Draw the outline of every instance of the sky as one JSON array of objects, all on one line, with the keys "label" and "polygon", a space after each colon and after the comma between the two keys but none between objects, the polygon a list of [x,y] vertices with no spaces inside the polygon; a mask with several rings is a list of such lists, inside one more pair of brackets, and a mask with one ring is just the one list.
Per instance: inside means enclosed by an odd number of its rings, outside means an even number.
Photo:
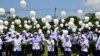
[{"label": "sky", "polygon": [[24,9],[21,8],[20,5],[19,6],[21,0],[0,0],[0,8],[3,8],[7,11],[9,11],[10,8],[15,8],[16,12],[16,15],[23,17],[27,17],[28,16],[29,18],[29,11],[31,10],[35,10],[37,15],[37,17],[43,17],[47,15],[49,15],[53,16],[54,14],[54,8],[58,8],[57,9],[56,15],[59,17],[61,17],[60,14],[60,12],[64,10],[65,11],[67,12],[67,15],[76,15],[76,13],[78,9],[82,9],[84,12],[84,14],[90,12],[99,11],[100,9],[100,5],[99,7],[100,3],[100,0],[94,0],[96,1],[92,0],[26,0],[27,4],[27,7]]}]

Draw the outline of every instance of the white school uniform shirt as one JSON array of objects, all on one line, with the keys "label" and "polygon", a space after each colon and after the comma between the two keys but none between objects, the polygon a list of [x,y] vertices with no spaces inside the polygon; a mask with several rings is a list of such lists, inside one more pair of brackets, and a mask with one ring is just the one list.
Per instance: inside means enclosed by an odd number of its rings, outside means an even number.
[{"label": "white school uniform shirt", "polygon": [[49,40],[47,40],[48,47],[48,51],[54,51],[54,44],[55,44],[53,39]]},{"label": "white school uniform shirt", "polygon": [[2,40],[0,36],[0,51],[2,48],[3,43]]},{"label": "white school uniform shirt", "polygon": [[21,43],[22,39],[20,38],[16,39],[15,37],[13,41],[14,41],[14,47],[13,51],[22,51],[21,47]]},{"label": "white school uniform shirt", "polygon": [[93,32],[91,31],[89,31],[87,35],[88,36],[86,37],[91,39],[93,35]]},{"label": "white school uniform shirt", "polygon": [[[39,36],[35,36],[35,37],[29,39],[31,40],[32,43],[32,48],[33,50],[39,50],[40,49],[40,42],[41,42],[41,38]],[[36,38],[35,38],[36,37]]]},{"label": "white school uniform shirt", "polygon": [[95,41],[97,41],[98,37],[97,35],[95,36],[94,34],[92,40]]},{"label": "white school uniform shirt", "polygon": [[[65,38],[63,35],[62,38],[63,38],[62,45],[64,47],[64,51],[71,51],[72,43],[71,45],[70,36],[68,34]],[[66,37],[68,38],[68,41],[66,41]]]},{"label": "white school uniform shirt", "polygon": [[100,35],[99,37],[96,44],[96,49],[99,50],[100,50]]},{"label": "white school uniform shirt", "polygon": [[77,39],[78,41],[78,36],[72,36],[71,39],[72,43],[71,41],[72,44],[77,44],[78,43]]},{"label": "white school uniform shirt", "polygon": [[52,34],[54,39],[57,41],[58,41],[58,34],[55,30]]},{"label": "white school uniform shirt", "polygon": [[85,38],[81,40],[81,51],[88,52],[89,44],[89,42],[85,35],[83,35],[81,36]]}]

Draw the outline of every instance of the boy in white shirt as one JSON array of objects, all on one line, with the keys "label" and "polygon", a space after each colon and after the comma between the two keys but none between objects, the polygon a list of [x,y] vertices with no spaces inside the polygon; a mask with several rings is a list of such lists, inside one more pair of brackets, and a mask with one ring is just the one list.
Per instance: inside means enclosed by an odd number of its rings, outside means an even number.
[{"label": "boy in white shirt", "polygon": [[54,49],[54,43],[55,45],[53,38],[53,36],[50,36],[49,40],[47,40],[48,50],[48,56],[55,56],[55,55],[54,52],[55,54]]},{"label": "boy in white shirt", "polygon": [[97,55],[95,56],[100,56],[100,34],[99,32],[99,37],[96,43],[96,49]]},{"label": "boy in white shirt", "polygon": [[70,36],[68,35],[64,35],[63,38],[63,42],[62,43],[64,50],[64,56],[71,56],[71,49],[72,45],[70,40]]},{"label": "boy in white shirt", "polygon": [[88,54],[89,42],[85,35],[83,34],[82,33],[82,37],[80,45],[81,45],[81,55],[79,56],[88,56]]}]

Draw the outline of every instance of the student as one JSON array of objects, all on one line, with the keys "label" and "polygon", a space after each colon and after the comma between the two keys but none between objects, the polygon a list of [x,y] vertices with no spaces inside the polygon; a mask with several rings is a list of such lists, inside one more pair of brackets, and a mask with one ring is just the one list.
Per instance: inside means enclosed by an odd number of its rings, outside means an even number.
[{"label": "student", "polygon": [[53,35],[54,42],[55,40],[55,47],[54,45],[55,52],[55,56],[58,56],[58,45],[57,47],[58,43],[57,44],[58,40],[58,28],[57,26],[51,34]]},{"label": "student", "polygon": [[96,47],[95,47],[98,37],[96,31],[93,35],[91,42],[91,47],[90,45],[91,49],[89,50],[91,50],[91,54],[94,56],[96,56]]},{"label": "student", "polygon": [[[13,45],[10,41],[9,43],[5,43],[6,56],[11,56],[13,52],[12,49],[13,51]],[[6,40],[10,40],[13,39],[11,35],[11,32],[8,32],[6,37],[5,38]]]},{"label": "student", "polygon": [[85,35],[83,34],[82,33],[81,44],[80,42],[81,48],[81,55],[79,56],[88,56],[88,54],[89,42]]},{"label": "student", "polygon": [[72,45],[70,40],[70,36],[68,35],[63,35],[63,43],[62,43],[64,50],[64,56],[71,56],[71,49]]},{"label": "student", "polygon": [[14,40],[14,42],[13,55],[14,56],[22,56],[22,48],[21,48],[22,36],[21,38],[19,32],[16,36],[16,38],[14,38],[13,42]]},{"label": "student", "polygon": [[28,39],[28,33],[25,31],[23,31],[22,35],[21,33],[22,39],[22,52],[24,56],[27,56],[28,51],[26,50],[28,49],[27,46],[27,42],[24,41]]},{"label": "student", "polygon": [[76,54],[77,56],[77,54],[78,48],[77,50],[78,45],[77,47],[78,42],[78,38],[77,34],[73,33],[71,38],[72,48],[72,52]]},{"label": "student", "polygon": [[99,37],[96,43],[96,49],[97,55],[95,56],[100,56],[100,34]]},{"label": "student", "polygon": [[2,56],[2,44],[3,46],[2,37],[2,33],[0,33],[0,56]]},{"label": "student", "polygon": [[55,56],[55,55],[54,52],[55,54],[54,49],[54,44],[55,44],[53,39],[51,35],[48,41],[47,39],[48,49],[48,56]]},{"label": "student", "polygon": [[14,45],[13,50],[13,56],[21,56],[22,55],[21,50],[22,52],[21,45],[22,38],[21,38],[19,33],[17,33],[16,37],[14,39],[10,39],[5,42],[13,42]]},{"label": "student", "polygon": [[44,54],[45,50],[45,46],[44,41],[45,41],[45,37],[42,31],[42,29],[40,29],[39,28],[38,33],[41,39],[41,48],[40,52],[41,50],[41,55]]},{"label": "student", "polygon": [[62,45],[62,40],[63,42],[62,37],[62,32],[60,32],[58,36],[58,41],[59,47],[62,52],[63,53],[64,53],[64,49]]},{"label": "student", "polygon": [[32,39],[31,37],[30,40],[32,43],[32,56],[41,56],[40,49],[41,43],[41,39],[38,34],[39,33],[35,32]]}]

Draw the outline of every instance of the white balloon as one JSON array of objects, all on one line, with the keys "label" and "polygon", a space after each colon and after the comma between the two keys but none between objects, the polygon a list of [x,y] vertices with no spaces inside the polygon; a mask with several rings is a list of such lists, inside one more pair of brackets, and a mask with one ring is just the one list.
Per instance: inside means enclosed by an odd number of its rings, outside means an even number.
[{"label": "white balloon", "polygon": [[83,21],[79,21],[79,25],[82,25],[83,23]]},{"label": "white balloon", "polygon": [[86,16],[84,22],[88,22],[89,21],[89,17],[87,16]]},{"label": "white balloon", "polygon": [[96,28],[95,31],[98,32],[98,28]]},{"label": "white balloon", "polygon": [[20,25],[21,24],[21,20],[20,19],[16,19],[15,22],[16,24]]},{"label": "white balloon", "polygon": [[66,15],[66,11],[61,11],[61,16],[65,18],[67,14]]},{"label": "white balloon", "polygon": [[51,22],[52,18],[50,15],[48,15],[45,17],[48,22]]},{"label": "white balloon", "polygon": [[83,15],[83,11],[81,9],[77,11],[77,16],[81,17]]},{"label": "white balloon", "polygon": [[0,20],[0,25],[3,25],[3,20]]},{"label": "white balloon", "polygon": [[26,24],[24,24],[24,27],[28,30],[32,27]]},{"label": "white balloon", "polygon": [[30,13],[29,13],[31,17],[36,17],[36,12],[34,11],[30,11]]},{"label": "white balloon", "polygon": [[16,18],[16,15],[14,14],[11,16],[14,18]]},{"label": "white balloon", "polygon": [[3,16],[5,14],[5,10],[2,8],[0,8],[0,16]]},{"label": "white balloon", "polygon": [[27,24],[27,20],[25,20],[24,23]]},{"label": "white balloon", "polygon": [[33,28],[36,28],[34,25]]},{"label": "white balloon", "polygon": [[75,32],[76,32],[76,28],[73,28],[72,31]]},{"label": "white balloon", "polygon": [[27,4],[25,0],[21,0],[20,3],[21,8],[26,8]]},{"label": "white balloon", "polygon": [[89,30],[91,30],[91,27],[88,27]]},{"label": "white balloon", "polygon": [[10,8],[10,11],[11,15],[15,14],[15,9],[14,8]]},{"label": "white balloon", "polygon": [[7,25],[10,23],[8,21],[4,21],[4,25],[8,26]]},{"label": "white balloon", "polygon": [[74,22],[74,18],[70,18],[70,21]]},{"label": "white balloon", "polygon": [[88,22],[89,27],[90,26],[93,26],[92,22]]},{"label": "white balloon", "polygon": [[100,12],[96,12],[95,15],[96,18],[99,19],[100,19]]},{"label": "white balloon", "polygon": [[63,34],[66,35],[68,34],[68,30],[63,30]]},{"label": "white balloon", "polygon": [[33,17],[31,19],[32,22],[36,21],[36,19],[37,18]]},{"label": "white balloon", "polygon": [[14,22],[10,23],[13,25],[16,23]]},{"label": "white balloon", "polygon": [[61,19],[61,23],[64,23],[65,21],[65,19]]},{"label": "white balloon", "polygon": [[29,21],[28,19],[28,23],[31,23],[30,19]]},{"label": "white balloon", "polygon": [[88,28],[90,26],[87,24],[85,24],[85,27]]},{"label": "white balloon", "polygon": [[47,22],[46,18],[42,18],[42,20],[40,20],[44,23],[48,23]]},{"label": "white balloon", "polygon": [[8,29],[9,28],[5,26],[4,29]]},{"label": "white balloon", "polygon": [[22,27],[22,25],[19,25],[19,27]]},{"label": "white balloon", "polygon": [[60,27],[63,27],[65,25],[61,24],[60,23]]},{"label": "white balloon", "polygon": [[85,27],[85,23],[81,23],[83,24],[81,25]]},{"label": "white balloon", "polygon": [[39,28],[38,33],[42,34],[40,33],[43,33],[41,28],[40,30]]},{"label": "white balloon", "polygon": [[58,25],[59,21],[59,19],[54,19],[53,21],[55,25]]},{"label": "white balloon", "polygon": [[67,22],[66,24],[65,22],[65,26],[68,26]]},{"label": "white balloon", "polygon": [[13,25],[12,24],[10,28],[12,29],[15,29],[15,26]]},{"label": "white balloon", "polygon": [[47,30],[47,33],[50,34],[50,30]]},{"label": "white balloon", "polygon": [[99,21],[96,21],[95,24],[98,25],[99,25]]},{"label": "white balloon", "polygon": [[71,21],[69,22],[68,23],[69,28],[70,27],[74,27],[75,26],[73,22]]},{"label": "white balloon", "polygon": [[43,26],[43,29],[46,29],[46,26]]},{"label": "white balloon", "polygon": [[100,25],[97,25],[97,27],[100,27]]},{"label": "white balloon", "polygon": [[48,29],[52,28],[50,27],[52,26],[48,23],[46,23],[47,30]]},{"label": "white balloon", "polygon": [[82,31],[82,29],[80,28],[77,30]]},{"label": "white balloon", "polygon": [[57,27],[57,25],[54,25],[54,27]]},{"label": "white balloon", "polygon": [[40,25],[38,24],[35,26],[38,28],[40,28]]},{"label": "white balloon", "polygon": [[38,24],[37,23],[37,21],[34,21],[34,25]]}]

